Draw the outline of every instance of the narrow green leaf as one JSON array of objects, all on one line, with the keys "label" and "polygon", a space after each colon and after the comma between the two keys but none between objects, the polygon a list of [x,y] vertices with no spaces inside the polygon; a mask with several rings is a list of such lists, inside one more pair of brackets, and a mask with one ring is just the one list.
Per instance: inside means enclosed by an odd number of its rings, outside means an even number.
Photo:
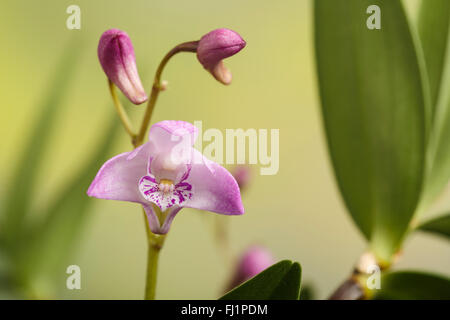
[{"label": "narrow green leaf", "polygon": [[61,194],[49,208],[41,224],[35,227],[35,231],[31,230],[28,232],[32,235],[26,239],[28,243],[24,252],[22,259],[18,268],[22,268],[21,272],[21,276],[28,277],[27,281],[32,281],[32,278],[43,271],[51,276],[60,275],[65,276],[65,274],[61,273],[62,267],[69,265],[67,259],[70,255],[79,234],[86,222],[89,205],[92,201],[86,194],[88,188],[102,164],[106,161],[114,144],[116,135],[119,130],[120,122],[115,114],[113,114],[108,127],[100,141],[96,151],[92,154],[87,162],[68,184]]},{"label": "narrow green leaf", "polygon": [[447,63],[447,50],[449,33],[450,19],[450,2],[447,0],[422,0],[419,12],[418,27],[419,35],[423,51],[429,83],[431,103],[433,111],[438,100],[443,78],[444,68]]},{"label": "narrow green leaf", "polygon": [[445,277],[427,273],[407,271],[401,271],[384,274],[381,279],[381,290],[373,290],[373,299],[382,300],[446,300],[450,299],[450,279]]},{"label": "narrow green leaf", "polygon": [[425,222],[417,227],[417,229],[423,231],[437,234],[446,237],[449,241],[450,239],[450,214],[446,214],[448,215],[441,216],[430,220]]},{"label": "narrow green leaf", "polygon": [[300,296],[301,274],[301,267],[299,263],[294,262],[289,270],[286,274],[281,280],[278,285],[273,291],[269,299],[274,300],[298,300]]},{"label": "narrow green leaf", "polygon": [[312,285],[306,284],[308,285],[302,285],[300,295],[300,300],[317,300],[316,295],[316,293],[314,288]]},{"label": "narrow green leaf", "polygon": [[450,38],[450,1],[446,0],[427,0],[422,2],[419,13],[419,24],[418,29],[425,59],[430,87],[431,99],[433,112],[432,127],[428,152],[429,167],[430,171],[427,178],[427,182],[422,201],[422,207],[426,207],[444,188],[447,184],[450,177],[450,146],[448,142],[450,138],[450,52],[449,48]]},{"label": "narrow green leaf", "polygon": [[70,81],[74,76],[77,59],[81,49],[75,43],[71,43],[71,45],[67,48],[55,70],[56,70],[52,80],[49,84],[48,90],[42,102],[36,106],[37,109],[42,110],[28,141],[19,160],[11,179],[8,184],[6,199],[1,217],[2,240],[8,245],[14,245],[13,238],[20,237],[25,217],[32,199],[32,195],[35,185],[35,179],[45,150],[48,144],[50,135],[58,113],[65,107],[62,101],[68,90]]},{"label": "narrow green leaf", "polygon": [[[427,94],[422,81],[422,65],[416,51],[415,43],[401,2],[397,0],[384,1],[378,0],[316,0],[315,5],[315,38],[317,67],[323,117],[330,154],[340,190],[349,212],[361,231],[370,242],[379,260],[389,260],[401,241],[416,208],[422,186],[428,109]],[[370,15],[365,12],[370,5],[378,5],[381,10],[381,29],[368,30],[366,20]]]},{"label": "narrow green leaf", "polygon": [[301,278],[301,266],[296,262],[292,263],[291,261],[285,260],[270,267],[254,277],[229,292],[220,299],[225,300],[297,300],[299,297]]}]

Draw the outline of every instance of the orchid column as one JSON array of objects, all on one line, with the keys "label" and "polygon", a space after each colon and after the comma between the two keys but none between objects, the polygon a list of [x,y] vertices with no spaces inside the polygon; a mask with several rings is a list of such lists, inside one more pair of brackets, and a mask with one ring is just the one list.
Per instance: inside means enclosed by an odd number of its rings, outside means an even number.
[{"label": "orchid column", "polygon": [[[174,54],[181,52],[195,52],[200,62],[217,80],[224,84],[231,83],[231,73],[224,65],[222,60],[240,51],[245,45],[245,41],[234,31],[227,29],[217,29],[205,35],[198,41],[185,42],[176,46],[165,55],[156,71],[149,99],[144,91],[137,70],[133,46],[129,37],[125,32],[115,29],[107,30],[101,37],[98,48],[99,60],[108,78],[110,91],[117,111],[135,149],[118,155],[107,161],[101,168],[88,190],[88,195],[97,198],[135,202],[140,204],[145,212],[148,243],[148,261],[145,299],[155,299],[155,294],[158,257],[171,224],[177,213],[184,207],[209,211],[227,215],[239,215],[244,213],[238,184],[230,173],[218,164],[209,160],[192,147],[197,137],[197,128],[191,124],[183,121],[167,120],[154,124],[150,130],[148,142],[143,143],[159,93],[165,88],[161,83],[161,75],[165,66]],[[116,93],[116,85],[131,102],[137,105],[147,101],[147,108],[138,132],[134,131],[132,124]]]}]

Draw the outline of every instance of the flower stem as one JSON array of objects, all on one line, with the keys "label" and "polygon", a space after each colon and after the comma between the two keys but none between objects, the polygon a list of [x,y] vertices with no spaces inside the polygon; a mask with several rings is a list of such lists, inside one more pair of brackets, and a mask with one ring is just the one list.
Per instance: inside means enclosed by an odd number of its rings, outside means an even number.
[{"label": "flower stem", "polygon": [[156,285],[157,277],[157,272],[159,256],[160,249],[157,248],[149,244],[148,256],[147,269],[147,278],[145,292],[145,300],[155,300]]},{"label": "flower stem", "polygon": [[164,241],[164,236],[160,236],[160,239],[152,239],[155,241],[149,241],[148,246],[147,269],[147,273],[145,293],[145,300],[154,300],[155,298],[157,278],[157,274],[159,255],[162,245]]},{"label": "flower stem", "polygon": [[144,211],[144,222],[146,227],[146,231],[148,242],[147,270],[146,279],[145,295],[144,300],[155,300],[157,277],[159,254],[163,246],[165,239],[166,235],[156,235],[152,233],[149,227],[146,216]]},{"label": "flower stem", "polygon": [[122,123],[125,129],[132,139],[133,140],[135,139],[136,135],[134,132],[134,130],[131,122],[117,95],[116,89],[114,83],[110,80],[108,78],[108,82],[111,95],[113,101],[117,112]]},{"label": "flower stem", "polygon": [[[162,89],[161,84],[161,75],[164,68],[172,56],[180,52],[196,52],[198,41],[193,41],[191,42],[181,43],[168,52],[162,60],[156,72],[150,96],[141,126],[138,134],[132,136],[132,143],[135,148],[142,144],[150,122],[151,118],[159,93]],[[146,279],[145,300],[154,300],[155,298],[159,254],[165,239],[165,235],[154,235],[149,228],[145,212],[144,210],[144,218],[146,227],[148,244],[147,271]]]},{"label": "flower stem", "polygon": [[[136,148],[143,144],[143,141],[149,125],[151,118],[159,93],[162,89],[161,82],[161,75],[166,65],[172,56],[180,52],[196,52],[199,41],[192,41],[179,44],[167,53],[162,60],[156,72],[150,96],[138,135],[134,131],[131,122],[118,97],[115,89],[115,85],[109,80],[109,86],[112,98],[118,114],[127,132],[130,136],[132,145]],[[145,296],[145,300],[154,300],[155,298],[159,254],[165,239],[165,235],[159,235],[153,234],[149,228],[145,212],[144,210],[145,227],[146,225],[148,247],[147,268]]]},{"label": "flower stem", "polygon": [[220,215],[216,215],[212,218],[214,218],[214,236],[218,247],[222,255],[223,259],[225,265],[231,268],[233,263],[229,242],[229,219],[223,219],[224,217]]},{"label": "flower stem", "polygon": [[159,93],[162,89],[161,82],[161,75],[166,65],[171,58],[176,54],[180,52],[196,52],[198,41],[192,41],[179,44],[169,51],[162,60],[159,65],[155,75],[153,84],[147,106],[141,126],[139,132],[133,141],[133,145],[137,146],[141,145],[147,131],[151,118]]}]

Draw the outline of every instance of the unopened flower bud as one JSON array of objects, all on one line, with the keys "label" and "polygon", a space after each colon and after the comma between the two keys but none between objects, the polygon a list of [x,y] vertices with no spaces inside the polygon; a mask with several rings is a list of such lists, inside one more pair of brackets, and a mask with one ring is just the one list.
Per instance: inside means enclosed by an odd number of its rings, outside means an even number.
[{"label": "unopened flower bud", "polygon": [[266,248],[259,246],[253,246],[247,249],[247,250],[240,259],[238,263],[237,268],[228,289],[231,289],[235,287],[249,279],[255,276],[269,267],[275,263],[275,261],[272,255]]},{"label": "unopened flower bud", "polygon": [[146,101],[147,97],[138,74],[133,46],[127,33],[117,29],[111,29],[104,32],[100,39],[98,47],[98,56],[102,67],[107,76],[124,94],[133,104],[140,104]]},{"label": "unopened flower bud", "polygon": [[239,165],[234,167],[231,171],[232,174],[238,184],[238,185],[241,190],[241,191],[247,187],[251,179],[251,168],[247,165]]},{"label": "unopened flower bud", "polygon": [[223,29],[217,29],[210,32],[205,35],[200,39],[197,50],[197,57],[201,64],[220,82],[226,85],[230,84],[232,79],[231,73],[225,66],[222,60],[231,56],[237,53],[245,47],[246,43],[239,34],[229,29],[221,28]]}]

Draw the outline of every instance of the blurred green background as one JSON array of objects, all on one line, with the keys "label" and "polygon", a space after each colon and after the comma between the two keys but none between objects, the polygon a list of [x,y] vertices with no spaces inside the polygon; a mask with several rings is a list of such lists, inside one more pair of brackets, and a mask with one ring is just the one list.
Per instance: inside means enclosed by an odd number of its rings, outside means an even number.
[{"label": "blurred green background", "polygon": [[[0,194],[4,196],[11,175],[36,119],[40,114],[39,104],[61,55],[71,42],[79,43],[81,56],[68,91],[51,138],[51,145],[40,168],[33,167],[31,158],[29,170],[38,170],[38,187],[32,201],[33,208],[42,208],[60,192],[94,150],[114,112],[103,73],[97,59],[97,43],[102,32],[113,27],[127,31],[134,44],[139,69],[145,88],[150,88],[154,71],[163,55],[177,43],[198,39],[213,28],[226,27],[239,32],[248,43],[242,52],[226,61],[234,76],[232,85],[225,88],[204,71],[193,54],[180,54],[172,60],[162,76],[169,81],[169,89],[161,94],[152,122],[168,119],[203,120],[203,128],[255,128],[280,129],[280,170],[276,176],[259,176],[259,166],[253,166],[254,178],[244,196],[245,216],[230,218],[232,252],[237,255],[252,243],[265,244],[278,259],[288,258],[300,261],[303,268],[303,283],[313,283],[319,298],[325,298],[349,273],[356,259],[365,249],[364,240],[352,223],[339,196],[329,161],[322,127],[316,81],[312,34],[312,2],[308,0],[275,2],[271,1],[105,1],[37,1],[11,0],[0,2],[0,87],[1,97],[0,120]],[[68,291],[63,280],[58,283],[58,297],[72,299],[141,299],[143,295],[146,257],[146,244],[142,213],[137,205],[113,201],[93,200],[87,223],[67,264],[79,264],[82,274],[82,290]],[[224,263],[213,241],[211,220],[190,209],[184,209],[175,219],[161,256],[157,299],[211,299],[219,296],[232,271]],[[408,240],[398,267],[424,269],[449,275],[450,259],[447,243],[418,233]],[[81,30],[68,30],[66,7],[75,3],[81,7]],[[121,127],[111,155],[130,150],[129,139]],[[446,190],[431,213],[450,207],[450,190]],[[136,121],[142,115],[144,106],[126,108]],[[410,15],[414,20],[417,1],[407,0],[406,4]],[[44,288],[48,285],[37,276],[34,286]],[[65,269],[54,277],[64,279]]]}]

